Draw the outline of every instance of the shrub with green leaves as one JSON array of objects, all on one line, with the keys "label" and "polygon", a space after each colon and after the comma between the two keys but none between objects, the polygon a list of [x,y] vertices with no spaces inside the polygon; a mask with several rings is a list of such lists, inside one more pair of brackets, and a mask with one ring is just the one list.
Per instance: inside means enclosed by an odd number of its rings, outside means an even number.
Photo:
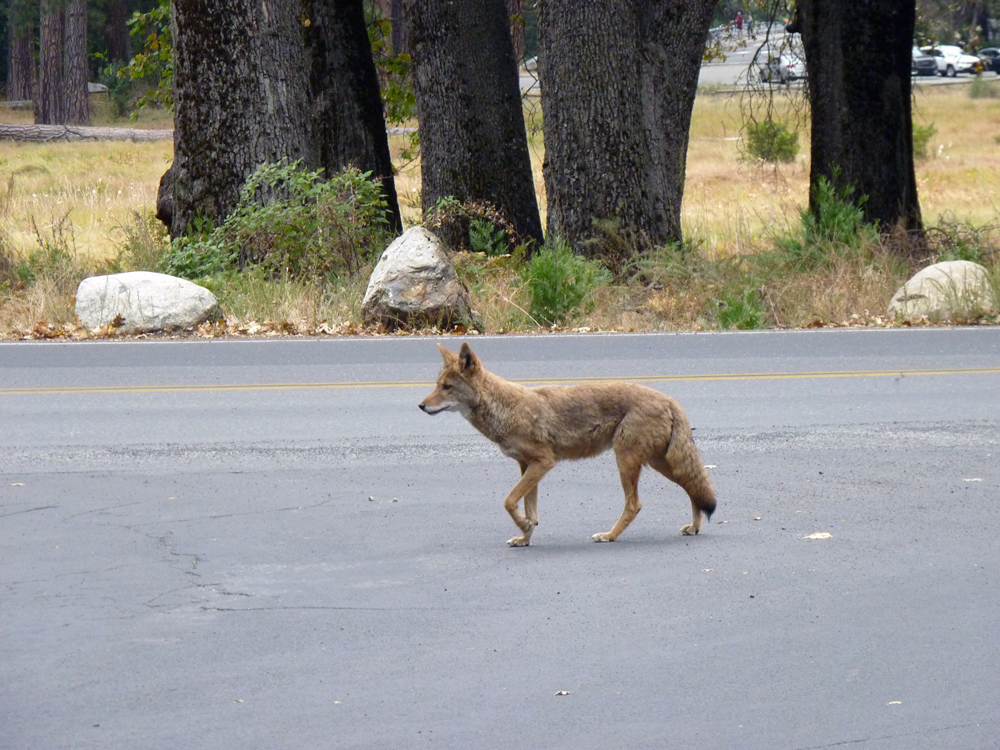
[{"label": "shrub with green leaves", "polygon": [[[833,257],[838,255],[855,254],[864,248],[877,244],[877,228],[864,222],[863,206],[868,196],[861,196],[855,200],[853,186],[845,186],[838,189],[830,179],[820,176],[815,187],[815,214],[808,208],[800,210],[801,230],[797,236],[780,238],[777,243],[779,248],[793,264],[801,268],[828,267]],[[834,181],[839,176],[835,172]]]},{"label": "shrub with green leaves", "polygon": [[527,267],[526,280],[532,293],[530,316],[543,325],[565,324],[579,308],[585,305],[597,287],[610,282],[611,276],[600,263],[575,254],[569,244],[561,238],[554,238],[534,254]]},{"label": "shrub with green leaves", "polygon": [[792,132],[784,124],[774,121],[769,117],[761,122],[752,122],[747,125],[745,143],[747,151],[751,156],[763,161],[773,163],[789,163],[795,160],[799,149],[799,136],[797,132]]},{"label": "shrub with green leaves", "polygon": [[236,209],[221,226],[207,232],[196,223],[189,237],[175,239],[167,258],[166,271],[189,278],[199,278],[231,268],[258,267],[273,275],[299,279],[330,278],[345,274],[349,275],[374,262],[391,239],[387,215],[387,206],[380,185],[370,179],[371,174],[349,168],[324,180],[320,171],[305,171],[300,162],[262,165],[245,183]]},{"label": "shrub with green leaves", "polygon": [[752,330],[764,328],[766,324],[766,313],[760,294],[755,290],[747,290],[741,293],[726,296],[716,302],[717,318],[719,328],[725,329]]},{"label": "shrub with green leaves", "polygon": [[469,232],[470,244],[472,252],[481,252],[490,257],[496,257],[510,253],[510,246],[507,234],[502,227],[499,227],[490,220],[473,218],[470,222]]},{"label": "shrub with green leaves", "polygon": [[930,140],[937,132],[933,123],[928,125],[922,125],[913,121],[912,127],[913,141],[913,154],[915,159],[924,159],[929,156],[928,147]]}]

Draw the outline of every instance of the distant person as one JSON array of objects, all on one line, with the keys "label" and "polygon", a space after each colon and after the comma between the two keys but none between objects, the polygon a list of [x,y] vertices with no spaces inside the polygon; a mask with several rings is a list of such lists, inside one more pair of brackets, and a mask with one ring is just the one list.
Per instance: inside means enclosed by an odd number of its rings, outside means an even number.
[{"label": "distant person", "polygon": [[748,14],[746,21],[747,32],[748,36],[753,37],[754,33],[753,29],[754,25],[754,20],[752,16]]},{"label": "distant person", "polygon": [[738,36],[742,35],[743,28],[744,24],[744,19],[742,13],[738,11],[735,20],[735,24],[737,31]]}]

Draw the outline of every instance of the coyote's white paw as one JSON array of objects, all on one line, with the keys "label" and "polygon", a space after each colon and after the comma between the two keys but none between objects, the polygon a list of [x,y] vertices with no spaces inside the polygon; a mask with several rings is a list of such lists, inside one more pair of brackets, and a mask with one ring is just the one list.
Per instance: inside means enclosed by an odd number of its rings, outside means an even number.
[{"label": "coyote's white paw", "polygon": [[684,535],[694,535],[699,534],[700,528],[696,527],[692,524],[683,526],[680,530],[680,533]]},{"label": "coyote's white paw", "polygon": [[530,541],[530,537],[525,536],[511,538],[507,543],[509,547],[524,547],[529,546]]},{"label": "coyote's white paw", "polygon": [[598,542],[610,542],[614,541],[609,532],[603,532],[601,533],[597,533],[592,536],[593,541]]}]

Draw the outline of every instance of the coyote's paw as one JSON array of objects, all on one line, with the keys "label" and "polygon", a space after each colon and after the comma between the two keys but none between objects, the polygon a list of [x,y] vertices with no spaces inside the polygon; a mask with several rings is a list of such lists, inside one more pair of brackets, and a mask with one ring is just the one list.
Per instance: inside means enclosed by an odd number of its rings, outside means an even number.
[{"label": "coyote's paw", "polygon": [[609,532],[604,532],[602,533],[597,533],[592,536],[593,541],[598,542],[612,542],[616,540],[611,536]]},{"label": "coyote's paw", "polygon": [[680,530],[681,535],[695,535],[699,533],[701,527],[696,527],[692,524],[683,526]]},{"label": "coyote's paw", "polygon": [[507,543],[509,547],[524,547],[529,546],[530,540],[530,536],[525,535],[525,536],[511,538]]}]

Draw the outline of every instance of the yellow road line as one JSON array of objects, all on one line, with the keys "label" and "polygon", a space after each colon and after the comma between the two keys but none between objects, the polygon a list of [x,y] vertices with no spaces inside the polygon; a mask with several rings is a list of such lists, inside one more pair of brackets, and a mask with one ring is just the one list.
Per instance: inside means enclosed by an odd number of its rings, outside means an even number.
[{"label": "yellow road line", "polygon": [[[84,386],[71,387],[0,388],[0,396],[99,394],[182,393],[209,392],[363,389],[417,387],[433,387],[433,381],[386,381],[380,382],[288,383],[193,385]],[[944,375],[1000,374],[1000,367],[994,368],[979,368],[834,372],[749,373],[645,376],[626,378],[547,378],[520,380],[515,382],[544,385],[550,384],[597,383],[619,380],[644,383],[803,379],[840,378],[912,377]]]}]

